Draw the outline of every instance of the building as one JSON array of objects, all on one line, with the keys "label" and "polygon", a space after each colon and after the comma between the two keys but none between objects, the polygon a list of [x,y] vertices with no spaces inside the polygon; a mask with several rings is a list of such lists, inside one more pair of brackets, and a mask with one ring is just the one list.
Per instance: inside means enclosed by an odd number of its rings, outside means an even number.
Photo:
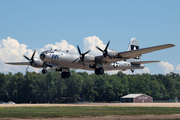
[{"label": "building", "polygon": [[153,102],[153,98],[147,95],[143,94],[128,94],[128,95],[121,97],[121,102],[126,103],[152,103]]}]

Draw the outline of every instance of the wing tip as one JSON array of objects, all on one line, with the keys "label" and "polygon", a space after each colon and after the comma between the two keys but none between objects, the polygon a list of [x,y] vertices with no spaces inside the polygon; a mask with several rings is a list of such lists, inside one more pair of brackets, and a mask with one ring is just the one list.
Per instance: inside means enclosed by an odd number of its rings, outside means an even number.
[{"label": "wing tip", "polygon": [[170,47],[175,47],[175,45],[173,44],[166,44]]}]

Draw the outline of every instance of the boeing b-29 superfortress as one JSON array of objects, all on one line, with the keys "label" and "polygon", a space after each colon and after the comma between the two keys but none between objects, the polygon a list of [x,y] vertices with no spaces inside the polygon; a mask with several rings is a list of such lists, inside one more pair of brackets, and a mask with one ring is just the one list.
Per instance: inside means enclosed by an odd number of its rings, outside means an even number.
[{"label": "boeing b-29 superfortress", "polygon": [[156,46],[145,48],[139,49],[139,45],[137,40],[135,39],[131,39],[127,51],[122,52],[118,52],[114,50],[108,48],[110,41],[107,44],[104,50],[103,50],[97,46],[95,47],[102,52],[102,55],[96,56],[89,54],[90,50],[84,53],[82,53],[78,45],[77,47],[79,54],[69,53],[68,51],[64,52],[56,49],[54,50],[48,50],[41,53],[39,58],[34,57],[36,50],[34,52],[31,58],[28,58],[28,57],[24,55],[24,57],[30,62],[15,62],[7,63],[5,64],[18,65],[30,65],[33,67],[38,68],[42,68],[42,73],[45,74],[47,73],[47,67],[51,67],[56,68],[56,71],[60,71],[61,73],[62,78],[69,78],[71,74],[70,73],[70,69],[75,69],[92,70],[94,71],[96,75],[100,75],[104,74],[104,71],[120,70],[124,71],[130,69],[133,73],[135,68],[136,69],[142,69],[146,66],[142,65],[148,63],[161,62],[159,61],[141,61],[140,56],[143,54],[155,51],[172,47],[176,46],[172,44],[167,44]]}]

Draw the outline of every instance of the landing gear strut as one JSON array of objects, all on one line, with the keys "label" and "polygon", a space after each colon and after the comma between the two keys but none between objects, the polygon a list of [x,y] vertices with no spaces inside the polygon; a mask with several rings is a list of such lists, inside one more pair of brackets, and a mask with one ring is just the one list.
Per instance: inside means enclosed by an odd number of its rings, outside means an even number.
[{"label": "landing gear strut", "polygon": [[62,78],[69,78],[71,76],[70,72],[62,72],[61,75]]},{"label": "landing gear strut", "polygon": [[102,68],[97,68],[96,67],[95,72],[96,75],[100,75],[104,74],[104,69]]},{"label": "landing gear strut", "polygon": [[45,63],[43,66],[42,72],[43,74],[47,74],[47,70],[46,67],[47,67]]}]

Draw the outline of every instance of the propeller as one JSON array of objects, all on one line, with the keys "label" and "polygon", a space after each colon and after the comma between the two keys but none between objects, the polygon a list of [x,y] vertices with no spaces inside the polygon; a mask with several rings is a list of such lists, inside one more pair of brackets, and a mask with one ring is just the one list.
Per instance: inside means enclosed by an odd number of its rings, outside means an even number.
[{"label": "propeller", "polygon": [[87,52],[83,53],[81,53],[81,51],[78,45],[77,44],[78,51],[80,55],[80,59],[83,63],[84,68],[85,67],[84,60],[85,55],[89,53],[90,51],[89,49]]},{"label": "propeller", "polygon": [[[36,50],[35,50],[30,60],[27,56],[23,55],[30,63],[31,67],[34,61],[34,57]],[[26,73],[29,67],[29,64],[27,68],[26,69]]]},{"label": "propeller", "polygon": [[104,57],[107,57],[108,56],[111,58],[113,57],[110,56],[108,54],[108,53],[107,49],[110,43],[110,41],[108,41],[108,42],[104,50],[103,50],[97,46],[95,47],[102,52]]}]

